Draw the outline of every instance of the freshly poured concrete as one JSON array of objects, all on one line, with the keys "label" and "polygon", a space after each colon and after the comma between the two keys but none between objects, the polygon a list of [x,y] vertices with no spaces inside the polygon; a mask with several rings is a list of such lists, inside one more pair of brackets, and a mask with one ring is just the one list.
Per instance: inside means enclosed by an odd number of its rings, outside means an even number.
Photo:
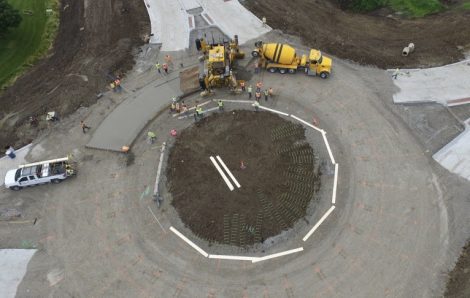
[{"label": "freshly poured concrete", "polygon": [[17,288],[24,276],[26,272],[27,266],[32,257],[36,251],[36,249],[2,249],[0,252],[0,297],[7,298],[13,298],[16,296]]},{"label": "freshly poured concrete", "polygon": [[218,26],[227,36],[232,37],[237,34],[241,43],[257,37],[272,30],[267,26],[263,26],[262,21],[246,9],[236,0],[227,1],[217,0],[179,0],[175,1],[155,0],[144,0],[148,11],[151,22],[152,34],[150,38],[150,43],[162,43],[162,51],[175,51],[185,49],[189,47],[189,39],[190,31],[195,29],[194,16],[187,12],[202,6],[203,10],[201,14],[209,26]]},{"label": "freshly poured concrete", "polygon": [[[462,62],[444,66],[426,69],[406,69],[400,70],[398,77],[392,81],[399,89],[393,96],[394,103],[415,103],[436,102],[446,106],[462,104],[470,102],[470,59]],[[395,70],[389,70],[391,76]]]},{"label": "freshly poured concrete", "polygon": [[130,97],[121,104],[110,114],[104,120],[93,134],[92,139],[88,142],[87,147],[115,151],[121,151],[123,146],[128,146],[132,144],[134,140],[147,123],[152,120],[163,107],[170,104],[172,97],[182,95],[179,88],[180,82],[178,72],[174,72],[154,82],[153,86],[149,86],[145,88],[140,92]]},{"label": "freshly poured concrete", "polygon": [[470,128],[467,122],[465,131],[456,138],[451,142],[445,146],[435,154],[434,153],[433,158],[445,168],[454,173],[470,181]]}]

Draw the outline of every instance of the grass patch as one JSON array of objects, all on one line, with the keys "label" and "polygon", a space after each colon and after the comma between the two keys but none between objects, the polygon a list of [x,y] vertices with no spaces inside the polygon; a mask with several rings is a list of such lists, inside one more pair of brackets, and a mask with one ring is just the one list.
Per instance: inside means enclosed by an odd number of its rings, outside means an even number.
[{"label": "grass patch", "polygon": [[[23,19],[19,27],[10,30],[7,34],[0,38],[0,88],[4,88],[13,83],[15,79],[46,54],[52,45],[58,29],[59,23],[59,0],[9,0],[8,2],[15,8],[19,10]],[[52,9],[52,14],[46,15],[46,9]]]},{"label": "grass patch", "polygon": [[357,12],[369,12],[387,6],[392,8],[393,10],[402,12],[409,16],[416,17],[421,17],[444,10],[446,7],[438,0],[338,0],[339,2],[347,5],[348,7]]},{"label": "grass patch", "polygon": [[439,12],[445,9],[445,6],[441,4],[440,0],[390,0],[390,6],[396,11],[402,11],[411,16],[416,17],[423,17],[430,14]]},{"label": "grass patch", "polygon": [[470,1],[469,1],[467,2],[466,2],[462,4],[462,8],[465,9],[470,10]]}]

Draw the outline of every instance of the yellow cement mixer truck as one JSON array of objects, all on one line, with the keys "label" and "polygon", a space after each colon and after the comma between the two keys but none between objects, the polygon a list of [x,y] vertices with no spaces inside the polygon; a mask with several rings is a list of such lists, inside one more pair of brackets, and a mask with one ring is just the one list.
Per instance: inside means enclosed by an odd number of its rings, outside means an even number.
[{"label": "yellow cement mixer truck", "polygon": [[261,67],[265,67],[269,72],[273,73],[278,72],[282,74],[288,73],[292,74],[298,71],[304,71],[307,75],[318,76],[324,79],[328,78],[331,74],[332,62],[331,58],[322,55],[321,51],[315,49],[311,49],[307,58],[307,55],[297,56],[295,49],[287,44],[273,43],[264,44],[261,40],[255,43],[256,49],[252,51],[252,57],[259,57],[259,62]]}]

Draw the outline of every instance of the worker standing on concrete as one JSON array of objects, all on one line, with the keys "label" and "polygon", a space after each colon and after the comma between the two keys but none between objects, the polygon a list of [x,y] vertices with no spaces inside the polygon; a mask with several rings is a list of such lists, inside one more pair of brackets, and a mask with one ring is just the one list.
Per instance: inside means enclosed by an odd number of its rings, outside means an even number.
[{"label": "worker standing on concrete", "polygon": [[253,98],[252,97],[252,86],[250,86],[252,85],[248,86],[248,91],[249,99]]},{"label": "worker standing on concrete", "polygon": [[260,81],[256,83],[256,92],[261,92],[261,89],[263,85],[261,81]]},{"label": "worker standing on concrete", "polygon": [[165,56],[165,62],[169,65],[173,66],[172,56],[168,54],[166,55]]},{"label": "worker standing on concrete", "polygon": [[16,156],[14,148],[11,146],[7,146],[5,147],[6,151],[5,154],[11,159],[17,158],[16,157]]},{"label": "worker standing on concrete", "polygon": [[85,133],[91,128],[85,124],[83,120],[80,122],[80,125],[84,134]]},{"label": "worker standing on concrete", "polygon": [[267,21],[266,17],[263,17],[262,19],[263,27],[266,27],[267,23]]},{"label": "worker standing on concrete", "polygon": [[203,117],[203,112],[202,107],[198,106],[197,105],[196,112],[196,113],[199,119],[202,119]]},{"label": "worker standing on concrete", "polygon": [[168,64],[166,63],[163,64],[163,69],[166,75],[167,73],[168,75]]},{"label": "worker standing on concrete", "polygon": [[271,97],[272,99],[273,93],[273,88],[270,87],[268,90],[269,97]]},{"label": "worker standing on concrete", "polygon": [[265,101],[269,101],[268,100],[269,93],[267,89],[264,91]]},{"label": "worker standing on concrete", "polygon": [[242,81],[240,82],[240,86],[243,92],[245,92],[245,83],[246,82]]},{"label": "worker standing on concrete", "polygon": [[161,68],[162,68],[161,64],[157,62],[157,64],[155,65],[159,74],[161,74]]},{"label": "worker standing on concrete", "polygon": [[218,101],[218,107],[220,112],[223,112],[224,108],[224,103],[220,98]]},{"label": "worker standing on concrete", "polygon": [[155,142],[156,138],[156,134],[154,132],[150,131],[148,131],[147,136],[147,140],[149,144],[153,144]]},{"label": "worker standing on concrete", "polygon": [[260,91],[256,91],[255,96],[256,101],[259,102],[261,97],[261,92]]},{"label": "worker standing on concrete", "polygon": [[399,74],[399,68],[396,68],[396,69],[392,75],[393,80],[394,79],[398,79],[397,78]]}]

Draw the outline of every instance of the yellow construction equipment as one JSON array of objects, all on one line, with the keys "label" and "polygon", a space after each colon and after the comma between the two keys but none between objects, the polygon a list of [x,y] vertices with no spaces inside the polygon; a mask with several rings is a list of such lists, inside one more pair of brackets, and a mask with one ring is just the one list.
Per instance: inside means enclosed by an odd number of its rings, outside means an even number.
[{"label": "yellow construction equipment", "polygon": [[203,89],[210,89],[214,87],[218,87],[227,86],[231,88],[235,88],[238,86],[237,81],[233,72],[234,63],[236,59],[244,58],[244,53],[239,49],[238,36],[235,35],[234,39],[228,42],[209,44],[203,39],[196,39],[196,46],[199,51],[203,53],[203,58],[205,62],[204,72],[200,79],[200,84]]},{"label": "yellow construction equipment", "polygon": [[315,76],[319,76],[324,79],[328,78],[331,74],[332,62],[331,58],[322,55],[321,51],[315,49],[311,49],[307,58],[307,55],[297,56],[295,49],[287,44],[273,43],[264,44],[261,40],[255,43],[255,48],[252,52],[252,57],[259,57],[260,61],[259,62],[261,67],[265,67],[269,72],[274,73],[279,71],[281,74],[290,73],[292,74],[298,71],[303,71],[308,75]]}]

